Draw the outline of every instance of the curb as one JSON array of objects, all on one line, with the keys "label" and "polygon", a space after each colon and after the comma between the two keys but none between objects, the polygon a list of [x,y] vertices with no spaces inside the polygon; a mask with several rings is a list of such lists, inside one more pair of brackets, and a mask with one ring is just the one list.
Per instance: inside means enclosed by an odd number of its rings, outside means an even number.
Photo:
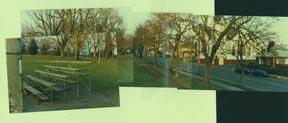
[{"label": "curb", "polygon": [[268,74],[270,78],[271,77],[279,79],[283,79],[288,80],[288,77],[276,75],[270,74]]},{"label": "curb", "polygon": [[[209,80],[209,83],[222,87],[228,90],[235,91],[245,91],[243,89],[236,87],[224,84],[213,80]],[[202,79],[204,78],[197,75],[194,75],[193,73],[193,75],[182,71],[178,71],[181,73],[189,76],[192,77],[192,76],[198,78]]]}]

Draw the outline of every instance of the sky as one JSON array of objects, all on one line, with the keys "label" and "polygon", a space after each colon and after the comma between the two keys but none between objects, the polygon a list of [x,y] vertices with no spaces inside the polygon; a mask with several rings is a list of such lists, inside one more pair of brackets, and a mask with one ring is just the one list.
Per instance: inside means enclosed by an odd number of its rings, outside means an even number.
[{"label": "sky", "polygon": [[[141,24],[147,20],[148,20],[151,15],[152,14],[148,11],[133,11],[133,9],[128,7],[124,7],[122,8],[115,8],[123,18],[124,22],[124,26],[126,27],[127,34],[133,34],[137,26],[137,25]],[[288,44],[288,17],[278,17],[279,19],[278,21],[274,22],[272,29],[274,31],[279,35],[279,38],[275,40],[278,42],[280,42],[286,44]],[[25,12],[23,13],[22,11],[22,19],[26,19],[27,21],[27,14],[25,17]],[[155,11],[157,11],[156,9]]]},{"label": "sky", "polygon": [[[120,8],[115,8],[123,18],[125,26],[124,24],[125,28],[126,26],[127,32],[128,34],[132,34],[136,28],[137,26],[138,25],[142,23],[149,18],[150,14],[149,12],[132,12],[132,9],[128,7],[124,7]],[[22,24],[25,23],[27,22],[25,21],[31,21],[30,17],[28,16],[29,14],[29,10],[27,11],[22,11],[21,14],[21,20]]]},{"label": "sky", "polygon": [[288,17],[279,17],[279,21],[275,22],[273,26],[273,27],[272,31],[273,29],[279,36],[279,37],[278,41],[288,44]]},{"label": "sky", "polygon": [[[140,12],[122,11],[120,12],[119,12],[122,17],[123,15],[124,20],[126,20],[127,30],[128,33],[133,33],[133,32],[137,26],[137,24],[141,24],[141,23],[145,22],[145,20],[149,19],[150,15],[150,13],[148,12]],[[276,42],[285,43],[283,44],[288,44],[288,17],[278,17],[279,20],[275,21],[272,25],[272,29],[271,30],[276,32],[279,36],[276,40]]]},{"label": "sky", "polygon": [[127,30],[127,34],[133,34],[133,33],[135,30],[137,26],[138,25],[145,22],[145,20],[148,20],[150,15],[150,13],[148,12],[132,12],[132,10],[128,8],[117,8],[118,11],[121,17],[122,15],[124,22],[124,23]]}]

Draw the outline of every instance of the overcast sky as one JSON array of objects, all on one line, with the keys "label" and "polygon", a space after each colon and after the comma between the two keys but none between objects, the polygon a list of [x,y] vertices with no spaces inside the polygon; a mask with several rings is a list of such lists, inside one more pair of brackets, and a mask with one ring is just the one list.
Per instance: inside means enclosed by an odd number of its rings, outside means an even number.
[{"label": "overcast sky", "polygon": [[145,20],[149,19],[150,13],[148,12],[132,12],[131,9],[125,8],[119,8],[118,10],[120,15],[122,16],[127,30],[127,34],[128,33],[132,34],[135,30],[137,26],[138,25],[144,22],[145,22]]},{"label": "overcast sky", "polygon": [[274,22],[273,30],[277,33],[278,33],[279,37],[278,41],[280,41],[284,43],[288,44],[288,17],[280,17],[279,20],[279,22],[278,20],[275,24]]},{"label": "overcast sky", "polygon": [[[127,28],[128,33],[133,33],[137,25],[142,23],[150,17],[150,13],[148,12],[129,12],[129,14],[123,11],[119,11],[119,12],[123,17],[124,20],[126,20]],[[288,17],[279,17],[279,20],[274,22],[272,29],[274,31],[279,35],[279,38],[275,41],[283,43],[288,44]]]},{"label": "overcast sky", "polygon": [[[124,21],[125,26],[128,34],[132,34],[135,30],[137,26],[137,25],[141,24],[146,21],[150,17],[151,13],[149,12],[144,12],[136,11],[138,12],[133,12],[131,8],[127,8],[123,7],[125,8],[114,8],[117,9],[119,12],[120,16],[122,16]],[[288,44],[288,17],[279,17],[279,21],[275,22],[272,29],[273,30],[279,35],[279,39],[276,40],[287,44]],[[27,13],[23,12],[21,17],[23,23],[23,19],[28,20],[29,20],[27,17]]]}]

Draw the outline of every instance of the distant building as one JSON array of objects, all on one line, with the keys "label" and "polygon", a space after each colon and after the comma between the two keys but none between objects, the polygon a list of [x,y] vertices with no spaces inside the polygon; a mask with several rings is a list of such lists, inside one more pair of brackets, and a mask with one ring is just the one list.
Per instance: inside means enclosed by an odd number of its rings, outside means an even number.
[{"label": "distant building", "polygon": [[[239,54],[241,52],[238,46],[237,40],[227,40],[223,46],[219,48],[219,49],[214,58],[212,64],[217,65],[237,64],[237,54]],[[258,55],[257,55],[260,51],[256,50],[258,49],[262,49],[266,46],[262,45],[257,45],[259,46],[256,48],[250,45],[246,45],[242,50],[243,62],[247,64],[248,63],[255,62]],[[201,53],[200,57],[200,61],[201,63],[205,63],[205,58],[203,54]],[[210,45],[210,47],[206,49],[210,52],[211,48],[212,50],[212,45]]]},{"label": "distant building", "polygon": [[[241,53],[242,51],[243,61],[244,63],[248,63],[255,62],[256,60],[257,55],[259,52],[256,48],[250,45],[245,45],[242,50],[241,52],[241,50],[238,46],[237,40],[232,40],[230,41],[226,41],[224,46],[220,48],[220,50],[217,55],[216,55],[214,64],[217,65],[235,64],[237,63],[237,55]],[[260,45],[258,45],[259,49],[261,49],[260,47],[265,47]]]},{"label": "distant building", "polygon": [[196,52],[196,51],[193,47],[193,46],[192,42],[189,42],[185,44],[179,46],[179,53],[178,51],[179,58],[180,58],[186,63],[191,62],[193,56],[195,56]]},{"label": "distant building", "polygon": [[259,55],[257,58],[258,64],[267,65],[272,66],[273,68],[277,66],[288,67],[288,49],[274,49],[273,51]]}]

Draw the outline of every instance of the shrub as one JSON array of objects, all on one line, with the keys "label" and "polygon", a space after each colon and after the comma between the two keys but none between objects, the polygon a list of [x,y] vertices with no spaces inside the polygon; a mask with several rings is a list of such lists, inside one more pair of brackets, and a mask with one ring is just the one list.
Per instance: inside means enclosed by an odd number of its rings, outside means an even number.
[{"label": "shrub", "polygon": [[38,52],[38,46],[35,40],[36,39],[32,39],[29,43],[28,48],[27,49],[29,54],[32,55],[36,55]]}]

